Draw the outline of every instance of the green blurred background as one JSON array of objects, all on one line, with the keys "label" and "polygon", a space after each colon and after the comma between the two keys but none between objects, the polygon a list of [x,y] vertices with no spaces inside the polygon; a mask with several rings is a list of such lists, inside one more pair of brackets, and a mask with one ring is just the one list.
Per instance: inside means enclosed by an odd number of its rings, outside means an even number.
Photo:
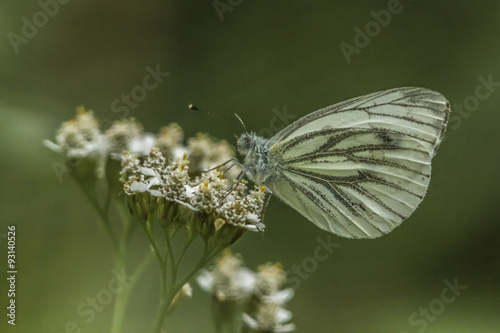
[{"label": "green blurred background", "polygon": [[[37,1],[3,0],[0,5],[0,61],[1,211],[0,237],[5,237],[8,225],[17,225],[17,325],[13,330],[2,311],[0,332],[63,332],[66,322],[76,321],[83,332],[108,332],[113,307],[107,306],[89,325],[75,313],[76,306],[107,286],[112,268],[111,247],[96,223],[97,217],[75,183],[67,175],[59,182],[50,164],[62,159],[42,146],[42,139],[52,138],[60,123],[72,117],[77,104],[94,110],[100,118],[117,119],[122,115],[112,111],[111,102],[141,83],[149,65],[171,74],[128,114],[139,119],[149,131],[156,132],[161,126],[173,121],[180,123],[188,137],[202,131],[233,143],[236,130],[217,120],[186,110],[190,102],[227,118],[238,112],[250,130],[268,129],[276,108],[299,117],[324,106],[382,89],[412,85],[431,88],[445,94],[455,110],[470,102],[461,114],[456,111],[433,165],[433,178],[427,196],[415,214],[396,230],[377,240],[352,241],[331,236],[340,247],[303,280],[289,305],[299,332],[500,332],[500,232],[499,191],[500,87],[493,87],[489,97],[473,104],[480,76],[500,83],[500,1],[401,1],[399,13],[347,62],[339,45],[343,42],[354,45],[355,27],[363,28],[374,19],[370,12],[388,9],[388,1],[231,1],[230,9],[219,16],[212,1],[72,1],[59,7],[59,11],[26,43],[18,45],[17,54],[7,36],[11,32],[21,36],[24,16],[31,20],[41,8]],[[288,269],[314,255],[318,237],[325,239],[329,236],[275,198],[267,209],[265,234],[247,234],[234,246],[251,268],[268,261],[281,261]],[[125,332],[148,332],[156,311],[158,290],[158,272],[153,264],[135,294],[127,317]],[[196,286],[193,299],[183,304],[168,320],[169,332],[212,332],[208,296]],[[410,324],[411,315],[439,300],[447,279],[468,287],[434,319],[418,325]],[[147,245],[142,234],[138,232],[134,248],[143,253]],[[1,270],[6,271],[6,240],[1,238]],[[1,279],[2,309],[7,303],[5,279]]]}]

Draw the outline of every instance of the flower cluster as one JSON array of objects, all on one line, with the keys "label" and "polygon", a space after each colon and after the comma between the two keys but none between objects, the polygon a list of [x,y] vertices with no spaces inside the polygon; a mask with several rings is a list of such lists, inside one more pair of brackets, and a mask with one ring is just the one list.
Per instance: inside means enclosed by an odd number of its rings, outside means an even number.
[{"label": "flower cluster", "polygon": [[[125,256],[133,233],[138,225],[142,227],[152,252],[160,266],[161,280],[160,304],[153,331],[160,332],[166,315],[174,310],[182,300],[190,297],[192,292],[188,281],[222,251],[239,239],[246,230],[261,231],[266,227],[261,220],[265,197],[264,188],[249,189],[245,180],[235,181],[238,163],[227,165],[234,157],[234,150],[224,141],[217,141],[205,134],[201,134],[184,142],[183,130],[175,123],[160,129],[158,134],[146,132],[141,124],[133,118],[117,120],[105,128],[92,111],[79,107],[75,118],[62,124],[56,135],[55,142],[45,141],[46,146],[64,156],[67,167],[98,213],[103,230],[107,233],[115,251],[116,263],[124,268],[127,263]],[[238,330],[233,326],[229,326],[229,332],[238,332],[242,322],[242,311],[234,311],[235,305],[252,300],[252,307],[244,319],[249,327],[264,327],[260,304],[277,304],[271,323],[266,322],[269,332],[290,327],[282,324],[284,315],[276,296],[279,283],[270,281],[262,272],[255,273],[243,266],[239,257],[226,254],[218,260],[217,268],[212,272],[204,271],[205,282],[199,281],[214,292],[215,297],[222,306],[217,313],[227,318],[238,317]],[[186,270],[182,260],[198,236],[204,241],[203,251],[196,264]],[[113,224],[117,216],[110,207],[116,207],[120,211],[126,210],[126,205],[132,215],[122,214],[122,228],[116,228]],[[122,312],[127,301],[124,297],[117,306]],[[143,272],[147,262],[146,258],[136,271]],[[120,316],[116,316],[113,328],[121,325]],[[119,188],[125,196],[117,194]],[[226,166],[223,171],[218,168],[222,165]]]},{"label": "flower cluster", "polygon": [[207,169],[214,165],[218,165],[234,157],[234,150],[230,148],[229,144],[225,141],[216,141],[208,135],[200,132],[197,137],[188,139],[188,148],[191,165],[191,172],[195,173],[199,173],[206,169]]},{"label": "flower cluster", "polygon": [[[231,319],[221,314],[213,317],[219,327],[224,325],[223,321],[233,321],[233,326],[236,319],[242,319],[246,329],[256,332],[290,332],[295,330],[295,324],[287,323],[292,317],[292,313],[284,308],[285,303],[293,297],[294,293],[291,288],[281,289],[286,281],[286,275],[281,265],[269,263],[261,266],[254,272],[244,266],[241,257],[226,250],[223,255],[218,259],[214,268],[210,271],[203,269],[196,280],[202,289],[214,295],[215,303],[220,308],[220,304],[228,303],[232,309],[226,309],[226,312],[236,312]],[[239,312],[233,309],[237,307],[244,310]],[[239,305],[232,301],[239,300]]]},{"label": "flower cluster", "polygon": [[284,304],[290,300],[294,294],[293,289],[289,288],[285,289],[281,289],[286,280],[286,275],[280,263],[273,264],[269,263],[259,267],[256,276],[251,306],[249,311],[243,314],[243,320],[247,326],[254,331],[263,332],[290,332],[295,330],[295,325],[290,323],[286,324],[292,317],[292,313],[284,308]]},{"label": "flower cluster", "polygon": [[122,160],[124,150],[136,156],[143,156],[148,155],[153,147],[157,147],[163,156],[168,160],[174,160],[187,152],[190,157],[191,162],[190,173],[199,174],[206,169],[221,164],[234,156],[234,150],[224,141],[217,141],[207,135],[201,134],[194,138],[189,138],[187,147],[183,145],[184,135],[181,127],[174,123],[161,128],[157,135],[145,131],[142,125],[134,118],[123,119],[112,122],[107,128],[103,128],[104,120],[100,121],[91,110],[86,111],[84,107],[78,107],[75,118],[63,123],[57,132],[55,142],[45,140],[44,144],[49,148],[64,155],[67,159],[87,159],[96,163],[95,171],[98,178],[104,178],[107,160]]},{"label": "flower cluster", "polygon": [[228,249],[217,259],[217,263],[212,271],[202,270],[197,278],[197,282],[203,290],[213,293],[218,301],[237,300],[248,297],[252,291],[255,283],[255,275],[253,271],[243,266],[241,256],[232,254]]},{"label": "flower cluster", "polygon": [[63,123],[56,135],[56,143],[46,140],[44,142],[48,147],[56,151],[71,157],[82,157],[95,155],[105,149],[104,139],[103,135],[99,129],[99,122],[92,111],[87,111],[82,107],[78,107],[76,116],[75,118]]},{"label": "flower cluster", "polygon": [[224,178],[222,173],[215,171],[206,172],[193,178],[189,174],[189,162],[186,155],[171,162],[166,159],[158,148],[153,148],[147,156],[140,157],[130,153],[125,153],[122,160],[121,179],[124,183],[124,190],[127,195],[129,207],[133,215],[146,221],[150,212],[155,211],[157,207],[162,207],[159,211],[159,218],[169,222],[177,221],[179,210],[183,211],[182,215],[191,217],[194,230],[202,233],[218,231],[226,225],[254,231],[264,230],[264,224],[259,220],[264,201],[264,191],[259,189],[247,191],[247,186],[242,182],[233,186]]}]

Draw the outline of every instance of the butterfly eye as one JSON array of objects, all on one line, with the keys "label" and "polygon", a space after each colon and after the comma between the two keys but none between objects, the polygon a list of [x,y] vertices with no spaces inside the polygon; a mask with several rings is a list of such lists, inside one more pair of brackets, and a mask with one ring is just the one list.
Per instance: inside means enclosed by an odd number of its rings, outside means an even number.
[{"label": "butterfly eye", "polygon": [[244,154],[250,150],[252,146],[252,139],[250,135],[251,134],[243,133],[238,139],[237,144],[237,148],[240,153]]}]

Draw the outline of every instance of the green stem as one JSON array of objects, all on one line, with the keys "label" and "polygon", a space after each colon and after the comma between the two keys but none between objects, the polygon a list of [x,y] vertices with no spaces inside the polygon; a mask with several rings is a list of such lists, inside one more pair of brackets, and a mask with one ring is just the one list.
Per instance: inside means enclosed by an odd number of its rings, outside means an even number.
[{"label": "green stem", "polygon": [[181,265],[185,255],[187,252],[187,250],[192,243],[196,237],[190,237],[186,242],[183,247],[179,256],[177,266],[177,270]]},{"label": "green stem", "polygon": [[160,306],[154,326],[153,333],[157,333],[161,332],[162,325],[168,311],[174,298],[184,285],[202,268],[212,259],[225,248],[223,247],[209,250],[207,245],[202,256],[195,267],[188,273],[178,282],[165,289],[162,289],[162,296]]},{"label": "green stem", "polygon": [[192,270],[181,280],[175,285],[173,289],[177,291],[174,293],[176,293],[200,270],[207,264],[226,247],[222,247],[220,248],[216,248],[209,252],[210,253],[207,253],[206,249],[204,254],[198,263],[193,270]]},{"label": "green stem", "polygon": [[170,285],[174,285],[176,281],[178,271],[178,267],[176,262],[175,261],[172,244],[172,236],[169,230],[165,230],[164,235],[165,235],[166,245],[166,249],[171,265],[171,281]]},{"label": "green stem", "polygon": [[112,325],[111,333],[121,333],[123,325],[129,298],[132,291],[135,286],[140,279],[153,258],[153,252],[149,252],[145,257],[141,263],[136,269],[133,274],[133,279],[128,285],[124,286],[122,291],[116,294]]},{"label": "green stem", "polygon": [[[111,327],[111,333],[119,333],[121,332],[129,296],[130,292],[130,288],[127,286],[123,286],[122,290],[116,293],[115,298],[114,309]],[[125,250],[122,245],[116,256],[115,261],[115,268],[118,272],[122,272],[125,268]]]},{"label": "green stem", "polygon": [[153,251],[157,258],[162,268],[166,265],[165,261],[161,253],[156,240],[153,229],[153,222],[154,218],[153,214],[149,214],[148,218],[145,224],[142,224],[149,241],[153,250]]},{"label": "green stem", "polygon": [[[143,273],[145,269],[153,257],[153,253],[149,252],[144,259],[134,272],[132,281],[124,287],[121,292],[117,293],[115,299],[111,333],[121,333],[127,307],[132,289]],[[131,215],[125,214],[123,205],[119,203],[117,207],[120,213],[123,223],[119,250],[115,256],[115,266],[118,271],[121,271],[126,268],[126,258],[128,246],[134,230],[137,224]]]},{"label": "green stem", "polygon": [[[108,236],[112,244],[115,253],[119,251],[119,244],[117,240],[111,227],[110,221],[108,217],[108,213],[109,203],[104,209],[100,206],[96,197],[95,191],[92,191],[88,184],[86,184],[75,177],[76,182],[79,184],[90,203],[94,206],[100,218],[100,226]],[[110,196],[109,191],[107,197]],[[108,198],[105,199],[109,200]]]},{"label": "green stem", "polygon": [[172,299],[170,296],[168,285],[167,270],[163,265],[161,268],[161,291],[160,306],[158,310],[153,330],[154,333],[160,333],[164,318]]},{"label": "green stem", "polygon": [[[111,333],[119,333],[121,332],[129,296],[131,288],[128,286],[124,286],[121,292],[117,293],[116,296],[114,306],[114,310],[111,329]],[[122,230],[121,237],[119,245],[119,249],[115,255],[115,268],[120,272],[126,268],[126,256],[128,245],[127,239],[128,237],[129,231],[132,227],[132,222],[130,218],[122,218]],[[106,201],[105,207],[109,207],[109,201],[110,193],[108,190],[108,195]]]},{"label": "green stem", "polygon": [[168,294],[168,271],[167,266],[169,261],[167,256],[162,256],[160,249],[158,246],[156,238],[154,234],[153,229],[154,214],[150,213],[146,222],[143,226],[154,253],[156,256],[160,265],[161,279],[161,290],[160,305],[155,322],[153,332],[160,332],[163,320],[162,316],[163,310],[168,304],[166,306],[166,297]]}]

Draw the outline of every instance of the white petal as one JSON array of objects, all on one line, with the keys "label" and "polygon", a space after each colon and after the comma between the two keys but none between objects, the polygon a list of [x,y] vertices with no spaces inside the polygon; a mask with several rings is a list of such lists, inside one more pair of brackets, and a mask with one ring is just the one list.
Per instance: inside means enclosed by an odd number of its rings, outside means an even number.
[{"label": "white petal", "polygon": [[247,221],[254,223],[260,222],[260,219],[258,215],[253,213],[248,213],[246,217],[247,219]]},{"label": "white petal", "polygon": [[85,157],[89,155],[89,149],[86,147],[83,148],[75,149],[71,149],[67,151],[67,155],[70,157],[77,157],[81,158]]},{"label": "white petal", "polygon": [[257,232],[260,230],[254,225],[242,225],[239,227],[246,229],[250,231]]},{"label": "white petal", "polygon": [[159,197],[164,197],[165,195],[164,193],[158,190],[150,189],[148,191],[152,196]]},{"label": "white petal", "polygon": [[146,191],[148,187],[147,184],[140,182],[135,181],[131,184],[130,189],[131,191],[136,192],[142,192]]},{"label": "white petal", "polygon": [[186,296],[190,298],[192,297],[193,290],[190,284],[188,283],[187,283],[181,288],[181,292]]},{"label": "white petal", "polygon": [[96,140],[96,141],[89,142],[89,143],[85,145],[85,150],[87,151],[87,155],[93,156],[98,155],[107,155],[108,147],[108,146],[104,141],[100,140]]},{"label": "white petal", "polygon": [[196,191],[197,192],[199,190],[199,186],[192,187],[188,185],[185,185],[186,196],[189,198],[193,197]]},{"label": "white petal", "polygon": [[254,231],[261,231],[265,229],[265,224],[264,224],[261,222],[255,222],[247,221],[251,223],[252,224],[247,224],[240,227],[242,227],[249,230]]},{"label": "white petal", "polygon": [[294,295],[294,291],[292,288],[288,288],[280,291],[275,292],[270,295],[264,296],[262,298],[263,301],[267,303],[271,303],[283,304],[289,301]]},{"label": "white petal", "polygon": [[288,324],[286,325],[281,325],[275,328],[274,332],[290,332],[294,331],[296,327],[295,326],[294,324]]},{"label": "white petal", "polygon": [[277,322],[281,324],[292,319],[292,313],[289,311],[283,308],[279,307],[276,311],[275,315],[276,317]]},{"label": "white petal", "polygon": [[148,186],[148,190],[151,186],[158,185],[162,182],[161,181],[160,179],[155,177],[150,177],[152,178],[149,178],[146,182]]},{"label": "white petal", "polygon": [[201,270],[199,275],[195,278],[198,284],[204,291],[211,292],[213,287],[214,281],[212,274],[208,271],[204,269],[202,270]]},{"label": "white petal", "polygon": [[154,176],[156,175],[154,170],[151,168],[143,167],[141,167],[139,168],[141,173],[146,176]]},{"label": "white petal", "polygon": [[197,210],[195,207],[188,203],[186,203],[177,199],[174,199],[174,201],[181,205],[186,207],[194,211],[198,211]]},{"label": "white petal", "polygon": [[61,153],[62,151],[62,147],[59,145],[51,141],[47,140],[43,140],[43,144],[48,148],[56,152]]},{"label": "white petal", "polygon": [[255,283],[255,273],[249,269],[245,268],[241,268],[238,272],[237,274],[237,278],[241,288],[245,293],[249,293],[250,292],[254,289]]},{"label": "white petal", "polygon": [[258,328],[258,324],[256,320],[249,316],[248,314],[244,313],[243,312],[242,318],[245,323],[252,329],[254,329],[254,330]]},{"label": "white petal", "polygon": [[186,147],[181,146],[177,146],[179,147],[174,148],[173,153],[174,160],[178,158],[181,158],[185,155],[183,154],[188,152]]},{"label": "white petal", "polygon": [[155,136],[151,133],[146,133],[139,137],[133,138],[129,144],[129,150],[133,153],[140,153],[141,155],[145,155],[149,154],[155,143]]}]

